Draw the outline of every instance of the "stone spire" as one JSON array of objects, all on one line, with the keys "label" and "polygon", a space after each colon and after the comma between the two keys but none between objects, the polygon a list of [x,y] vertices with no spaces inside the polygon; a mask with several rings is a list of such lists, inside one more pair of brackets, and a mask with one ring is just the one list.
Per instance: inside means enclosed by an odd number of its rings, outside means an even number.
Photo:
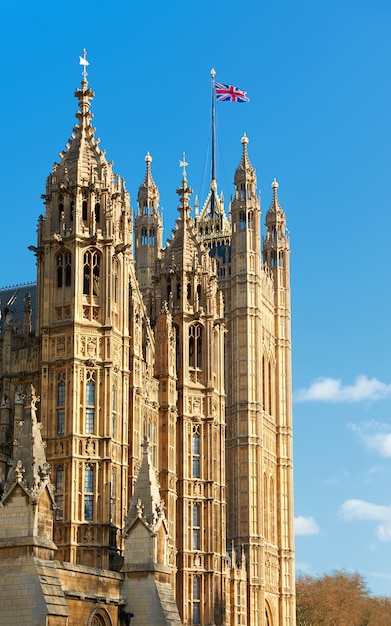
[{"label": "stone spire", "polygon": [[182,185],[177,189],[177,193],[180,197],[179,214],[173,234],[172,239],[168,244],[165,252],[166,264],[171,263],[171,266],[176,268],[176,270],[190,268],[193,264],[196,256],[201,263],[200,250],[200,244],[190,213],[191,209],[189,199],[193,191],[188,184],[187,178],[186,167],[188,164],[184,159],[179,163],[182,167]]},{"label": "stone spire", "polygon": [[239,186],[245,183],[252,183],[256,186],[256,173],[250,161],[248,154],[248,147],[249,140],[245,132],[241,140],[242,146],[242,156],[241,161],[235,173],[234,180],[235,186]]},{"label": "stone spire", "polygon": [[266,224],[267,232],[265,242],[278,242],[281,247],[282,242],[287,242],[286,225],[286,219],[285,214],[279,202],[278,195],[278,189],[279,185],[275,178],[271,185],[273,192],[273,197],[270,206],[266,215]]},{"label": "stone spire", "polygon": [[59,153],[61,163],[55,163],[53,167],[57,179],[67,186],[92,184],[97,180],[102,180],[111,170],[112,163],[108,163],[105,157],[105,150],[100,150],[98,146],[101,139],[95,139],[95,129],[91,123],[93,116],[90,110],[90,103],[96,94],[89,87],[85,71],[84,70],[80,88],[76,89],[74,94],[78,101],[78,109],[75,115],[79,122],[75,124],[71,136],[66,145],[66,149]]},{"label": "stone spire", "polygon": [[124,600],[131,609],[137,624],[148,626],[152,624],[159,626],[181,626],[181,622],[170,581],[174,574],[175,568],[169,565],[167,550],[168,528],[155,471],[150,458],[148,437],[144,437],[142,462],[135,484],[124,531],[125,541],[124,564],[121,570],[125,578],[122,589]]},{"label": "stone spire", "polygon": [[130,504],[124,531],[125,536],[129,534],[131,528],[137,520],[141,520],[145,527],[154,532],[155,532],[165,518],[164,511],[164,506],[160,496],[158,483],[155,470],[151,461],[149,439],[145,436],[142,446],[143,450],[143,454],[141,466],[136,481],[133,495]]},{"label": "stone spire", "polygon": [[7,478],[4,485],[4,491],[0,498],[0,555],[4,550],[8,556],[17,557],[27,555],[50,560],[54,558],[54,553],[57,548],[53,541],[53,511],[55,507],[54,488],[50,481],[50,467],[47,462],[41,435],[41,424],[37,422],[36,411],[36,404],[39,400],[31,384],[26,397],[21,386],[17,389],[15,396],[15,414],[19,414],[21,418],[15,423],[16,439],[14,443],[14,452]]},{"label": "stone spire", "polygon": [[11,466],[4,487],[4,491],[1,501],[4,504],[15,485],[19,484],[28,496],[31,503],[36,504],[43,490],[48,487],[54,506],[53,487],[50,481],[50,466],[47,462],[41,434],[41,424],[37,422],[36,411],[36,404],[39,400],[32,385],[30,385],[27,396],[24,396],[21,387],[18,388],[15,397],[15,404],[24,404],[24,418],[16,426],[16,440],[14,444],[14,452]]},{"label": "stone spire", "polygon": [[152,157],[148,151],[145,157],[146,167],[146,171],[144,179],[139,189],[138,196],[138,203],[139,207],[138,211],[140,216],[146,213],[149,215],[157,215],[160,197],[157,186],[152,176],[151,167]]}]

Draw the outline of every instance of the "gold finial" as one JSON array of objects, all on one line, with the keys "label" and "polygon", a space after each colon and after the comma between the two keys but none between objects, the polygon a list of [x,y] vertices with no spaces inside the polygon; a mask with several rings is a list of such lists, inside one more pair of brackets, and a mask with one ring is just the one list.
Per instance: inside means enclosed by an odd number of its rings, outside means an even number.
[{"label": "gold finial", "polygon": [[241,140],[241,142],[244,146],[244,144],[248,144],[249,140],[246,134],[246,133],[245,131]]},{"label": "gold finial", "polygon": [[210,72],[210,73],[213,79],[215,77],[216,73],[215,69],[213,67]]}]

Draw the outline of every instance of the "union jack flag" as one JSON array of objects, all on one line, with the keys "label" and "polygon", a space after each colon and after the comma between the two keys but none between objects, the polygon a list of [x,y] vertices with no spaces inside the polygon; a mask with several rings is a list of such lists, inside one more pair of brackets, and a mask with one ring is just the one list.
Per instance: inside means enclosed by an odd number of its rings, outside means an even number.
[{"label": "union jack flag", "polygon": [[248,102],[249,98],[247,97],[246,92],[236,87],[231,85],[227,85],[216,82],[215,81],[216,97],[217,102],[225,101],[236,102]]}]

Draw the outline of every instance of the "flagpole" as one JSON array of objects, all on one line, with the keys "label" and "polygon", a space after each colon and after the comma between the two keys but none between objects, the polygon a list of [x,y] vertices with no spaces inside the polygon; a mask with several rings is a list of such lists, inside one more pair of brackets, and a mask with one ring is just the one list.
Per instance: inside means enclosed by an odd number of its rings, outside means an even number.
[{"label": "flagpole", "polygon": [[212,81],[212,91],[211,95],[212,99],[212,144],[211,175],[211,185],[212,189],[211,202],[211,212],[213,218],[214,216],[214,194],[213,189],[216,185],[215,180],[216,182],[216,130],[215,107],[215,77],[216,73],[213,67],[210,72]]}]

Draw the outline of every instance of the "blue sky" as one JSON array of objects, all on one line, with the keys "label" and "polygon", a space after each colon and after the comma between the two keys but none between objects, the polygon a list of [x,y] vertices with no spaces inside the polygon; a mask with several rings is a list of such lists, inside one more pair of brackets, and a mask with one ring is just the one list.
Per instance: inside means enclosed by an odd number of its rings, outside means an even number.
[{"label": "blue sky", "polygon": [[1,217],[0,286],[35,281],[34,256],[26,248],[35,242],[35,232],[47,175],[68,139],[75,121],[76,101],[72,94],[82,78],[78,58],[85,46],[90,63],[88,79],[96,94],[92,106],[97,134],[116,172],[125,178],[135,209],[138,188],[144,176],[144,155],[151,152],[153,174],[160,191],[167,238],[174,223],[180,179],[179,158],[186,152],[189,182],[203,203],[209,184],[210,136],[210,68],[215,67],[217,80],[244,88],[251,99],[250,104],[218,104],[218,182],[227,202],[233,189],[233,174],[240,160],[243,131],[250,137],[249,155],[257,171],[264,216],[271,200],[271,183],[276,176],[291,235],[292,309],[297,570],[313,574],[344,568],[362,573],[374,594],[391,595],[391,332],[390,328],[391,136],[391,5],[389,0],[330,0],[327,4],[308,0],[184,2],[99,2],[35,3],[4,0],[0,3],[2,86],[0,109],[2,124],[0,213]]}]

